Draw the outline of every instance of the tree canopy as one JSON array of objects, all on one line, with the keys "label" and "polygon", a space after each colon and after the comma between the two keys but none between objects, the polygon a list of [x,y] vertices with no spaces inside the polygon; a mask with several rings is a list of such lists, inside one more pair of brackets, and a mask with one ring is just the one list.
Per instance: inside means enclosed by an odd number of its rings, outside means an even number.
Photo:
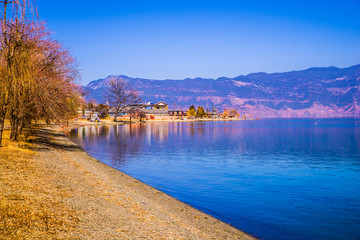
[{"label": "tree canopy", "polygon": [[43,120],[47,123],[54,122],[59,122],[76,116],[78,106],[81,101],[80,94],[80,89],[76,83],[78,76],[77,66],[74,59],[66,49],[58,42],[52,39],[44,23],[37,20],[37,12],[34,2],[26,0],[5,0],[0,1],[1,7],[0,26],[1,24],[0,45],[0,146],[5,117],[9,119],[11,126],[11,139],[16,141],[24,126],[31,124],[33,120]]},{"label": "tree canopy", "polygon": [[196,111],[194,105],[191,105],[189,108],[188,113],[187,111],[187,116],[190,117],[196,117]]},{"label": "tree canopy", "polygon": [[196,116],[202,118],[206,115],[206,113],[203,107],[202,106],[198,106],[196,113]]}]

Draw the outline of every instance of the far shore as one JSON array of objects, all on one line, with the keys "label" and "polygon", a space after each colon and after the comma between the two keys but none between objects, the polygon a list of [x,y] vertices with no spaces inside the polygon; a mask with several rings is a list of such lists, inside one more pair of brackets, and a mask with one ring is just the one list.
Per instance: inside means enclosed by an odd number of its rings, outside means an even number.
[{"label": "far shore", "polygon": [[0,238],[5,239],[23,238],[30,239],[46,239],[59,238],[82,239],[254,239],[253,237],[170,196],[102,163],[89,155],[77,145],[68,140],[62,133],[66,130],[83,126],[125,124],[106,120],[98,123],[83,121],[72,122],[66,127],[39,127],[30,129],[25,143],[14,150],[13,146],[4,147],[0,149],[1,164],[0,169],[1,205],[0,220]]},{"label": "far shore", "polygon": [[167,118],[163,119],[158,119],[144,120],[132,119],[131,121],[127,118],[119,118],[116,122],[111,119],[101,119],[100,122],[92,122],[88,120],[84,119],[79,119],[74,122],[72,120],[69,124],[69,126],[74,127],[72,126],[78,127],[82,126],[101,125],[114,125],[132,123],[142,123],[163,122],[212,122],[231,121],[244,121],[243,119],[239,118],[224,118],[226,119],[220,118],[215,119],[205,118],[196,118],[192,119],[188,118],[180,119],[171,119]]}]

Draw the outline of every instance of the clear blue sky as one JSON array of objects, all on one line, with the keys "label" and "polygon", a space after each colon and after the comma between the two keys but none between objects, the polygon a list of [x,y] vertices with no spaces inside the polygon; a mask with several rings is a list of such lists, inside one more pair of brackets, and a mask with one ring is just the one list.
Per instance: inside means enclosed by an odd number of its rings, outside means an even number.
[{"label": "clear blue sky", "polygon": [[129,76],[156,79],[182,79],[188,77],[208,77],[215,78],[223,76],[230,77],[261,71],[270,72],[279,72],[304,69],[315,66],[329,66],[346,67],[360,63],[360,0],[290,0],[220,0],[216,1],[206,0],[169,0],[165,1],[147,0],[142,1],[138,0],[36,0],[41,19],[46,20],[48,27],[53,33],[54,37],[70,49],[79,62],[83,84],[110,75],[124,74]]}]

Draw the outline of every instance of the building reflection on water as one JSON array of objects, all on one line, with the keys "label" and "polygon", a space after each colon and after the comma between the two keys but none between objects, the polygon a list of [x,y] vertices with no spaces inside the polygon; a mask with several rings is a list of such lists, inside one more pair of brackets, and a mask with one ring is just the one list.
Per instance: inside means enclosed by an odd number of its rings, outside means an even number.
[{"label": "building reflection on water", "polygon": [[146,145],[161,144],[168,140],[169,134],[173,134],[174,136],[181,135],[181,127],[175,127],[167,124],[155,123],[153,124],[130,124],[106,126],[94,126],[82,127],[70,131],[66,134],[69,138],[81,146],[87,151],[91,153],[92,148],[97,149],[101,148],[103,151],[104,158],[111,159],[111,165],[118,166],[125,163],[128,158],[136,156],[138,153],[140,148]]},{"label": "building reflection on water", "polygon": [[[275,122],[267,121],[260,123],[251,121],[242,123],[238,122],[230,123],[218,122],[214,123],[204,122],[174,122],[164,123],[164,122],[140,124],[130,124],[106,126],[91,126],[78,128],[67,133],[68,137],[82,147],[91,154],[91,150],[102,149],[100,153],[96,153],[100,161],[104,159],[111,159],[110,165],[117,166],[123,165],[130,158],[134,161],[138,156],[140,151],[143,155],[150,154],[149,149],[157,151],[161,151],[166,148],[170,151],[175,151],[175,149],[186,149],[189,145],[197,151],[205,154],[220,145],[224,148],[227,148],[238,156],[240,162],[243,155],[254,153],[267,155],[275,153],[280,154],[286,154],[289,152],[295,152],[305,155],[313,155],[317,153],[328,152],[334,152],[334,154],[342,154],[354,148],[360,150],[359,130],[354,131],[353,128],[325,128],[318,125],[320,127],[309,127],[307,122],[302,129],[302,127],[283,126],[284,122],[280,125]],[[332,147],[340,145],[337,148]]]}]

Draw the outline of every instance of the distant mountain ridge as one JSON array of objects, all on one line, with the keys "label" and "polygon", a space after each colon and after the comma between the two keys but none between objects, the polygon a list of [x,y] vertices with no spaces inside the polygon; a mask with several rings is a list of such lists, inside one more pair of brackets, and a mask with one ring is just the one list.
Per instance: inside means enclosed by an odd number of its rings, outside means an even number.
[{"label": "distant mountain ridge", "polygon": [[116,76],[110,76],[90,82],[85,88],[89,93],[87,100],[94,99],[99,102],[105,102],[104,95],[106,88],[106,81],[111,77],[126,79],[128,83],[139,91],[144,101],[156,102],[161,101],[167,102],[171,108],[180,108],[187,109],[191,104],[204,106],[210,109],[214,106],[219,109],[232,108],[239,110],[241,114],[250,114],[261,117],[360,117],[360,64],[348,68],[326,67],[317,67],[304,70],[270,74],[262,72],[243,75],[233,78],[221,77],[216,79],[194,78],[187,78],[183,80],[155,80],[139,78],[133,78],[122,75]]}]

